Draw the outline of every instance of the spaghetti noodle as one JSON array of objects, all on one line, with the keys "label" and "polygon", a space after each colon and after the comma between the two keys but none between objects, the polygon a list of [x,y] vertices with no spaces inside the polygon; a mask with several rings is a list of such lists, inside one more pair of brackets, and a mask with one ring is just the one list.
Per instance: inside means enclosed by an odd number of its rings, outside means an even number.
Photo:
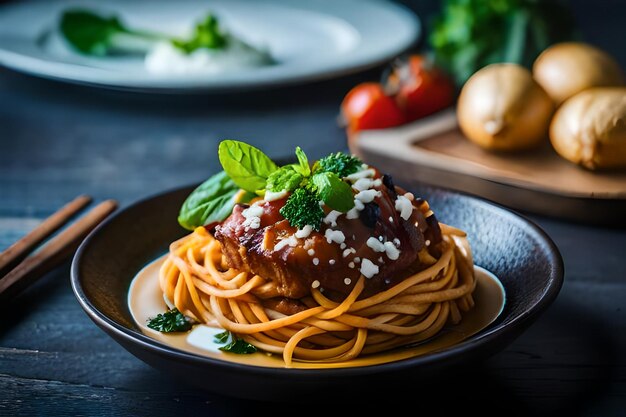
[{"label": "spaghetti noodle", "polygon": [[160,286],[166,299],[184,314],[201,323],[216,324],[266,352],[282,355],[288,367],[293,360],[325,362],[345,361],[360,355],[375,353],[426,340],[436,335],[448,323],[459,323],[463,314],[474,306],[472,295],[476,285],[471,252],[464,231],[439,223],[442,233],[441,256],[431,265],[385,290],[366,297],[362,296],[366,278],[361,275],[349,294],[340,302],[334,301],[324,295],[321,288],[311,288],[310,295],[301,300],[307,308],[288,316],[264,305],[264,300],[257,295],[260,288],[271,281],[266,277],[229,267],[221,245],[204,227],[197,227],[194,232],[171,244],[169,255],[160,269]]}]

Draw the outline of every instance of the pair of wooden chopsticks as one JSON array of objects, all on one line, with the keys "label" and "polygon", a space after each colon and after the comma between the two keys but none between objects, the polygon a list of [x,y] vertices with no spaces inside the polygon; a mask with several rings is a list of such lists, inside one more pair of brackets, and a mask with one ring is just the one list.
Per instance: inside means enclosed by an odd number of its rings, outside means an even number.
[{"label": "pair of wooden chopsticks", "polygon": [[116,209],[117,203],[110,199],[97,205],[86,214],[43,245],[39,251],[32,253],[38,246],[88,205],[92,201],[91,197],[83,195],[78,197],[60,209],[45,220],[37,227],[0,254],[0,300],[8,300],[31,285],[74,253],[81,242],[92,229]]}]

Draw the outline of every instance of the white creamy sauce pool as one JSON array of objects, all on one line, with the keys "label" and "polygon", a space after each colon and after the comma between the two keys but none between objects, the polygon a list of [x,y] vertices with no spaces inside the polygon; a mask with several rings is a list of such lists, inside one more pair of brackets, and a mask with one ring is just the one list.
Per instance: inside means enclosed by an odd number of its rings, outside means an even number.
[{"label": "white creamy sauce pool", "polygon": [[[285,367],[282,357],[261,352],[243,355],[224,352],[218,349],[223,345],[215,343],[214,336],[224,331],[215,324],[211,325],[195,324],[191,331],[180,333],[162,333],[148,328],[146,324],[149,319],[168,309],[159,285],[159,269],[166,256],[162,256],[142,269],[133,280],[129,289],[128,304],[131,314],[141,331],[146,335],[160,342],[187,352],[222,360],[256,366],[275,367]],[[421,355],[448,347],[458,343],[485,328],[497,318],[504,308],[505,300],[504,288],[497,278],[490,272],[480,267],[475,267],[477,286],[474,293],[475,307],[463,316],[462,320],[459,324],[445,328],[439,335],[423,343],[410,347],[398,349],[378,354],[360,357],[350,361],[320,364],[294,361],[292,368],[335,368],[372,365],[391,362]]]},{"label": "white creamy sauce pool", "polygon": [[204,73],[211,74],[240,69],[265,66],[272,62],[268,53],[254,48],[241,41],[230,38],[226,48],[213,50],[206,48],[200,48],[188,54],[168,42],[160,42],[146,55],[144,63],[147,70],[155,74],[193,74]]}]

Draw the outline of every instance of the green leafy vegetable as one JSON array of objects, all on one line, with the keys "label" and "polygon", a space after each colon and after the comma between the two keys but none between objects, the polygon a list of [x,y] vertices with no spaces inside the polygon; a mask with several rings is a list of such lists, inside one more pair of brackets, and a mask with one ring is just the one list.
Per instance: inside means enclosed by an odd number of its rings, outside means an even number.
[{"label": "green leafy vegetable", "polygon": [[181,39],[175,39],[171,41],[175,46],[189,54],[199,48],[218,49],[224,49],[227,45],[228,37],[221,29],[217,18],[211,14],[208,14],[203,21],[202,21],[195,26],[193,35],[189,40]]},{"label": "green leafy vegetable", "polygon": [[311,181],[316,191],[319,198],[332,209],[342,212],[346,212],[354,207],[354,198],[351,187],[348,183],[344,182],[338,175],[333,172],[321,172],[312,176]]},{"label": "green leafy vegetable", "polygon": [[251,193],[247,192],[236,199],[237,193],[241,190],[228,176],[223,170],[208,179],[194,190],[187,198],[183,204],[179,212],[178,221],[181,226],[189,230],[216,222],[222,221],[230,215],[236,203],[244,203],[250,201],[255,195]]},{"label": "green leafy vegetable", "polygon": [[287,165],[270,174],[267,180],[266,189],[276,193],[285,190],[290,192],[297,188],[300,185],[304,178],[301,174],[297,172],[292,165]]},{"label": "green leafy vegetable", "polygon": [[308,188],[297,188],[289,197],[284,205],[279,211],[282,216],[289,221],[290,225],[301,229],[308,224],[319,231],[324,214],[324,212],[319,204],[319,199],[315,193]]},{"label": "green leafy vegetable", "polygon": [[361,170],[363,163],[360,159],[354,156],[339,152],[320,159],[316,164],[314,172],[331,172],[342,178]]},{"label": "green leafy vegetable", "polygon": [[[311,169],[307,156],[301,148],[297,147],[295,152],[298,162],[278,168],[261,150],[242,142],[231,140],[225,140],[219,144],[218,155],[224,171],[207,180],[188,197],[180,211],[179,222],[182,226],[191,230],[196,227],[223,220],[230,214],[236,203],[250,201],[255,194],[262,195],[265,191],[278,192],[285,190],[292,193],[279,213],[294,227],[302,228],[308,225],[319,231],[325,214],[320,204],[322,202],[332,209],[345,213],[354,207],[354,197],[351,185],[342,178],[362,169],[362,163],[358,158],[338,152],[321,159]],[[249,192],[235,202],[240,188]]]},{"label": "green leafy vegetable", "polygon": [[224,170],[234,183],[244,190],[251,192],[260,192],[266,188],[267,177],[275,171],[279,169],[273,161],[260,150],[243,142],[231,140],[225,140],[220,143],[218,151],[218,156]]},{"label": "green leafy vegetable", "polygon": [[147,326],[152,329],[165,333],[176,332],[182,332],[190,330],[192,326],[186,317],[175,308],[162,314],[159,314],[153,318],[148,320]]},{"label": "green leafy vegetable", "polygon": [[236,337],[235,335],[228,331],[225,331],[214,336],[215,343],[222,344],[227,344],[219,348],[220,350],[237,354],[249,354],[257,352],[258,350],[255,346],[249,343],[242,339]]},{"label": "green leafy vegetable", "polygon": [[173,38],[168,35],[129,28],[123,24],[117,16],[105,17],[85,9],[69,9],[62,14],[60,22],[60,31],[68,42],[81,53],[89,55],[103,56],[115,53],[146,53],[152,47],[156,41],[168,41],[186,53],[190,53],[200,48],[221,49],[227,47],[229,36],[220,28],[218,20],[211,12],[200,22],[196,25],[190,39]]},{"label": "green leafy vegetable", "polygon": [[511,62],[530,67],[539,53],[553,43],[573,38],[574,26],[571,14],[561,1],[557,0],[445,0],[442,14],[435,20],[429,41],[434,51],[437,62],[448,70],[455,78],[460,86],[477,70],[489,64],[499,62]]},{"label": "green leafy vegetable", "polygon": [[60,23],[60,28],[61,32],[73,47],[82,53],[92,55],[103,56],[116,51],[125,49],[120,41],[121,35],[130,36],[135,36],[144,39],[154,40],[155,36],[144,33],[132,31],[124,26],[117,16],[105,17],[93,13],[87,10],[77,9],[72,9],[63,13]]}]

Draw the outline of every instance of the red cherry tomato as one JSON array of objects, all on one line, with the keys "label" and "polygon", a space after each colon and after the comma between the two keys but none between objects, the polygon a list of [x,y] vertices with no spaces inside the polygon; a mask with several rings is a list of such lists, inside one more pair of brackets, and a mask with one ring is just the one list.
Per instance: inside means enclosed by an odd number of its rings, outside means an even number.
[{"label": "red cherry tomato", "polygon": [[428,59],[421,55],[413,55],[394,64],[390,74],[384,82],[386,91],[395,91],[394,96],[399,107],[404,113],[407,120],[412,121],[434,113],[452,105],[455,97],[455,89],[452,81]]},{"label": "red cherry tomato", "polygon": [[393,97],[388,96],[384,91],[382,86],[378,83],[369,82],[360,84],[353,88],[346,96],[341,105],[341,110],[342,116],[347,125],[348,132],[349,134],[368,129],[381,129],[400,125],[405,122],[405,118]]}]

